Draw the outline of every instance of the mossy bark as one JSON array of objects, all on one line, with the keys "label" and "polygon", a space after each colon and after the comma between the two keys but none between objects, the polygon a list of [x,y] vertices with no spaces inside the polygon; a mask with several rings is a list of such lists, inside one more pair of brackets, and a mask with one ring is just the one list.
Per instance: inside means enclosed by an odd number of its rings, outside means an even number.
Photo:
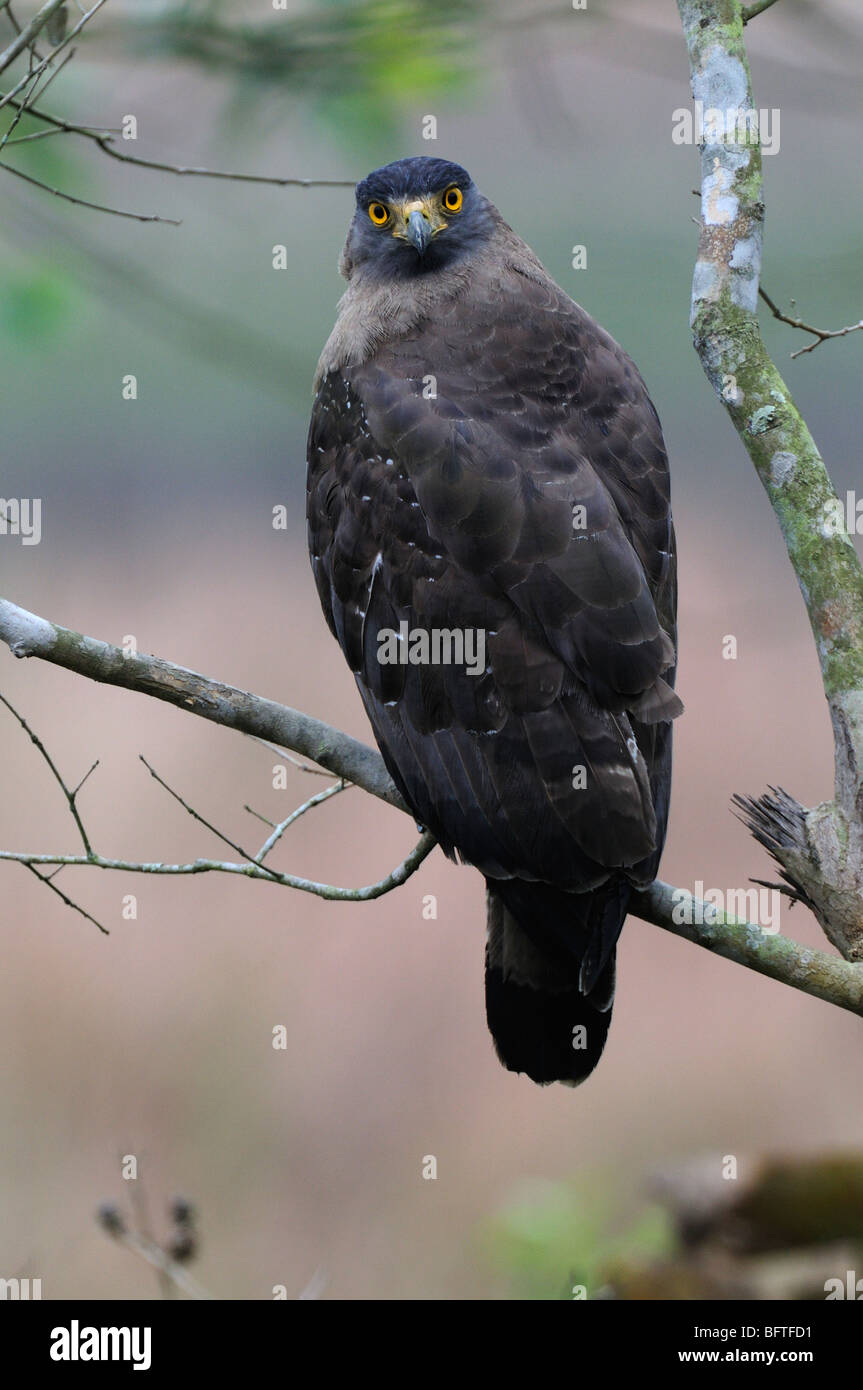
[{"label": "mossy bark", "polygon": [[844,524],[844,512],[812,436],[762,340],[757,315],[764,214],[760,141],[749,114],[755,110],[743,35],[744,9],[739,0],[678,0],[690,61],[693,97],[705,112],[721,111],[725,122],[705,120],[701,160],[702,217],[693,283],[691,321],[694,343],[707,376],[728,411],[772,504],[807,608],[833,725],[835,753],[835,798],[807,812],[787,795],[740,800],[751,828],[778,861],[791,894],[811,906],[829,938],[849,959],[863,959],[863,572]]}]

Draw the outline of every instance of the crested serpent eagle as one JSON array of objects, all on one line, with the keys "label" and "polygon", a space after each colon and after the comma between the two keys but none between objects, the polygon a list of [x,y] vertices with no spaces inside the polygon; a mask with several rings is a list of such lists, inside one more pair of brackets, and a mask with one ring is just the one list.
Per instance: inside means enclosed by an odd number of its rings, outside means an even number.
[{"label": "crested serpent eagle", "polygon": [[350,665],[387,767],[417,822],[434,833],[445,852],[480,869],[487,884],[486,1009],[501,1062],[539,1082],[579,1083],[596,1067],[607,1034],[614,991],[616,946],[632,892],[655,878],[668,819],[672,720],[683,709],[673,690],[676,661],[676,571],[666,451],[657,414],[636,367],[606,331],[562,291],[461,166],[438,158],[408,158],[377,170],[361,182],[339,269],[348,283],[318,369],[308,445],[308,524],[313,571],[326,618]]}]

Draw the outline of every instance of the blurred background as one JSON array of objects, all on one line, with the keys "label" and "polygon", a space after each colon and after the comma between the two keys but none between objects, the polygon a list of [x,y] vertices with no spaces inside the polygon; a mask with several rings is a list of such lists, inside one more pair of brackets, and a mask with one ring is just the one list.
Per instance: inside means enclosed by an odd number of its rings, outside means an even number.
[{"label": "blurred background", "polygon": [[[654,1199],[657,1175],[687,1165],[857,1149],[863,1140],[861,1021],[631,919],[622,938],[615,1019],[602,1065],[582,1089],[538,1088],[498,1066],[484,1022],[484,899],[479,875],[447,864],[438,850],[402,889],[371,904],[341,904],[220,876],[170,880],[67,869],[58,884],[111,930],[106,938],[15,864],[0,866],[0,1275],[42,1277],[44,1298],[157,1297],[155,1275],[100,1232],[92,1214],[103,1200],[130,1209],[120,1156],[134,1153],[157,1236],[174,1192],[196,1203],[203,1239],[194,1274],[218,1298],[270,1298],[275,1284],[294,1297],[322,1270],[326,1297],[376,1299],[565,1298],[578,1280],[597,1291],[602,1253],[626,1244],[661,1252],[669,1232]],[[672,112],[691,105],[686,54],[672,0],[481,4],[450,0],[151,3],[111,0],[81,34],[77,53],[39,104],[65,120],[112,129],[133,113],[139,138],[117,147],[151,160],[260,174],[352,180],[404,154],[434,154],[462,162],[563,287],[605,325],[638,362],[662,418],[671,461],[680,562],[681,693],[688,711],[676,728],[676,771],[663,878],[727,890],[776,871],[729,810],[729,797],[781,784],[807,805],[832,796],[832,739],[808,622],[770,505],[692,350],[687,316],[696,233],[697,150],[671,143]],[[181,227],[136,223],[65,203],[0,169],[1,495],[42,498],[42,543],[0,538],[3,595],[64,625],[116,643],[133,635],[139,648],[304,710],[368,741],[362,705],[320,612],[304,545],[304,447],[314,370],[342,288],[336,264],[354,202],[349,187],[285,188],[188,178],[122,165],[85,140],[63,135],[6,147],[3,161],[88,201],[182,220]],[[274,790],[273,755],[244,738],[147,699],[1,652],[0,688],[33,726],[72,785],[100,758],[80,802],[95,848],[117,858],[182,861],[220,849],[146,773],[139,752],[207,818],[244,843],[261,836],[244,803],[275,821],[322,785],[296,769]],[[767,219],[763,284],[776,301],[825,328],[857,321],[863,299],[859,150],[862,17],[854,0],[785,0],[747,27],[757,105],[781,110],[781,152],[765,161]],[[374,881],[402,859],[416,839],[408,819],[352,789],[308,815],[287,836],[276,863],[288,871],[349,886]],[[863,486],[859,439],[863,334],[788,360],[808,339],[765,316],[765,335],[843,493]],[[46,766],[3,709],[0,847],[75,851],[74,826]],[[813,918],[783,909],[782,931],[828,950]],[[725,635],[737,636],[738,660],[722,659]],[[125,894],[137,896],[137,921],[122,918]],[[122,399],[125,375],[137,377],[137,400]],[[572,269],[575,245],[587,247],[587,268]],[[273,269],[274,246],[287,247],[287,269]],[[422,916],[426,894],[437,896],[437,919]],[[272,527],[276,506],[287,507],[287,530]],[[426,116],[436,116],[437,140],[422,138]],[[17,0],[19,23],[37,8]]]}]

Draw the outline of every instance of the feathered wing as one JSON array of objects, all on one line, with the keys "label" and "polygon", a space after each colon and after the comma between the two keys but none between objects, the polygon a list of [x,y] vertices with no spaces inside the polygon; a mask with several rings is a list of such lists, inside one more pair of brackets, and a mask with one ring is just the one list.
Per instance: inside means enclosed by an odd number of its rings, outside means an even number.
[{"label": "feathered wing", "polygon": [[[363,364],[331,370],[319,382],[309,438],[309,529],[314,572],[325,614],[352,668],[387,766],[418,821],[433,831],[447,852],[478,866],[489,882],[488,1015],[502,1061],[539,1081],[583,1078],[596,1063],[608,1028],[616,944],[631,887],[654,878],[665,830],[670,776],[670,722],[681,708],[672,689],[675,660],[675,568],[666,458],[658,419],[636,369],[613,340],[549,280],[500,267],[476,273],[468,296],[444,301],[416,332],[381,345]],[[474,676],[462,665],[381,663],[382,642],[404,622],[409,629],[484,633],[486,668]]]}]

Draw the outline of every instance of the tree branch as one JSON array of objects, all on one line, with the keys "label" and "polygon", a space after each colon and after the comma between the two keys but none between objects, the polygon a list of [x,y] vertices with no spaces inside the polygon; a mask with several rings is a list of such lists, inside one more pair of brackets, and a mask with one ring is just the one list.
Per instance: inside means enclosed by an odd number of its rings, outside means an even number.
[{"label": "tree branch", "polygon": [[753,0],[753,2],[743,7],[742,21],[744,25],[773,5],[777,0]]},{"label": "tree branch", "polygon": [[[101,682],[121,686],[165,701],[216,723],[289,748],[404,812],[408,811],[377,752],[312,717],[148,655],[125,656],[121,649],[55,625],[5,600],[0,600],[0,637],[17,657],[37,657]],[[787,985],[863,1016],[863,968],[764,931],[757,925],[726,915],[658,879],[647,891],[633,895],[630,911],[648,922]],[[367,901],[403,883],[436,845],[433,837],[426,831],[408,859],[382,881],[361,889],[342,889],[275,872],[261,862],[279,835],[271,834],[255,858],[241,864],[199,859],[184,865],[137,863],[94,857],[0,851],[0,858],[35,865],[70,865],[155,874],[180,875],[207,872],[225,872],[274,881],[333,900]],[[295,818],[336,790],[331,787],[298,809],[274,831],[281,832]]]},{"label": "tree branch", "polygon": [[[166,172],[179,176],[188,176],[272,186],[309,188],[313,187],[354,188],[357,180],[349,180],[260,175],[210,169],[205,167],[176,165],[169,162],[152,160],[117,149],[114,142],[115,131],[66,121],[36,107],[28,106],[27,114],[50,125],[57,133],[73,134],[89,140],[97,145],[105,155],[119,161],[155,171]],[[10,103],[17,108],[23,104],[12,98]],[[31,135],[28,139],[38,138]]]},{"label": "tree branch", "polygon": [[[18,92],[30,82],[50,64],[61,50],[67,47],[92,17],[104,4],[107,0],[96,0],[91,9],[84,13],[79,21],[53,49],[53,50],[24,76],[11,91],[0,97],[0,109],[10,102],[17,96]],[[0,71],[9,64],[3,64],[0,58]],[[59,8],[56,3],[53,8]]]},{"label": "tree branch", "polygon": [[403,811],[407,809],[376,751],[310,716],[154,657],[140,654],[126,656],[122,649],[61,627],[0,598],[0,637],[18,657],[35,656],[103,683],[120,686],[161,699],[211,721],[288,748]]},{"label": "tree branch", "polygon": [[46,0],[45,4],[0,55],[0,73],[10,66],[17,56],[31,45],[53,14],[64,4],[67,0]]},{"label": "tree branch", "polygon": [[690,61],[693,96],[703,110],[723,113],[723,124],[705,129],[701,157],[701,224],[692,293],[692,323],[695,346],[707,376],[728,411],[773,506],[807,607],[833,725],[835,753],[835,800],[807,811],[789,799],[776,820],[777,804],[762,796],[747,823],[778,861],[787,880],[811,906],[828,937],[847,959],[863,959],[863,571],[842,520],[844,512],[811,434],[763,343],[757,317],[764,212],[760,140],[751,123],[754,105],[743,35],[744,15],[740,0],[678,0]]},{"label": "tree branch", "polygon": [[[240,863],[203,858],[183,863],[170,863],[116,859],[95,853],[89,856],[68,854],[18,851],[0,851],[0,861],[22,864],[36,872],[36,866],[89,867],[109,871],[171,877],[192,876],[205,873],[220,873],[240,876],[302,891],[329,901],[362,902],[374,900],[403,885],[416,871],[438,842],[426,831],[409,855],[394,869],[380,880],[360,888],[345,888],[281,872],[253,861]],[[60,894],[66,904],[80,912],[108,935],[107,930],[75,904]],[[59,893],[51,881],[37,872],[38,878]]]},{"label": "tree branch", "polygon": [[767,932],[757,925],[718,911],[714,906],[657,879],[646,891],[633,896],[630,911],[644,920],[729,960],[863,1017],[863,965],[853,964],[824,952],[807,948],[783,935]]}]

